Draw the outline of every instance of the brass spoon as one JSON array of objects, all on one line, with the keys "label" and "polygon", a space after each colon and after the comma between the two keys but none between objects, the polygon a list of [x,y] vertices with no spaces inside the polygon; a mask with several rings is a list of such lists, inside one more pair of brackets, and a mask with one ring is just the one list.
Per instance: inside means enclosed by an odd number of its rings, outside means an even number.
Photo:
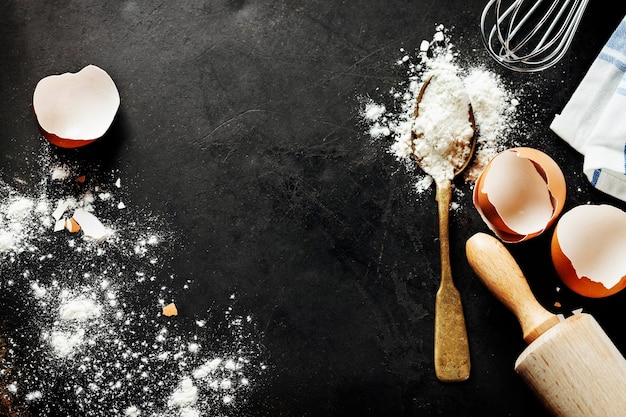
[{"label": "brass spoon", "polygon": [[[450,263],[449,242],[449,208],[451,197],[451,179],[436,180],[436,199],[438,203],[439,232],[441,261],[441,279],[439,288],[436,294],[435,313],[434,358],[436,378],[442,382],[460,382],[468,379],[470,372],[470,357],[467,333],[460,295],[453,282]],[[474,133],[469,144],[470,149],[463,164],[455,170],[454,177],[467,168],[474,153],[477,139],[475,121],[471,104],[469,104],[468,112],[471,125]],[[424,93],[432,78],[428,78],[423,84],[418,95],[414,116],[418,117],[419,104],[422,100]],[[412,129],[411,136],[411,145],[413,156],[422,169],[424,169],[419,159],[415,154],[415,141],[417,137]]]}]

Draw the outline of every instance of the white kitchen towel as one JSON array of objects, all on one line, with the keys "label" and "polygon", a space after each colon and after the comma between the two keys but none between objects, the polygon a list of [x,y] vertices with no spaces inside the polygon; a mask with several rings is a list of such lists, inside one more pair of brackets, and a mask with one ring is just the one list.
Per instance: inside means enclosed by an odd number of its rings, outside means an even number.
[{"label": "white kitchen towel", "polygon": [[583,171],[593,186],[602,191],[626,202],[626,16],[620,23],[593,63],[561,113],[555,116],[550,128],[575,149],[584,155]]}]

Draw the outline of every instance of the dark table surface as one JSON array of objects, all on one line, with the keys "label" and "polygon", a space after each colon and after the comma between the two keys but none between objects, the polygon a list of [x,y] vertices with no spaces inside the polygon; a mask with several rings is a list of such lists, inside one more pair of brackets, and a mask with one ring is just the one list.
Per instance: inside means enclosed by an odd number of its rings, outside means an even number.
[{"label": "dark table surface", "polygon": [[[489,231],[470,202],[469,184],[456,184],[466,192],[461,209],[451,213],[451,256],[455,279],[464,303],[472,360],[471,379],[458,385],[437,382],[433,368],[433,310],[440,266],[434,193],[418,199],[410,190],[416,178],[402,169],[387,151],[389,143],[371,141],[359,115],[364,95],[379,100],[407,76],[394,65],[404,51],[414,51],[423,39],[431,39],[436,23],[452,29],[452,40],[461,54],[483,64],[525,94],[519,109],[527,128],[517,133],[517,143],[543,149],[562,166],[568,185],[566,209],[589,202],[626,206],[592,188],[582,173],[582,157],[549,130],[550,121],[563,107],[626,10],[621,2],[591,2],[569,53],[557,66],[537,74],[516,74],[493,63],[481,45],[478,23],[483,2],[452,1],[266,1],[0,1],[1,179],[8,184],[25,173],[42,152],[95,172],[118,172],[124,183],[126,205],[159,214],[171,236],[155,286],[166,287],[181,311],[175,324],[183,329],[210,310],[215,312],[231,309],[235,293],[237,313],[254,318],[255,360],[264,364],[241,405],[220,411],[225,415],[274,416],[541,416],[547,413],[515,373],[512,365],[524,346],[516,319],[487,292],[468,266],[464,252],[465,240],[477,231]],[[110,133],[94,145],[71,151],[53,148],[40,138],[32,113],[32,94],[37,82],[46,75],[76,71],[90,63],[106,69],[119,87],[122,105]],[[540,302],[552,311],[566,314],[580,307],[594,315],[621,351],[626,352],[622,318],[626,292],[600,301],[579,297],[561,286],[549,260],[549,233],[510,248]],[[124,415],[106,401],[96,408],[78,404],[61,384],[56,393],[44,392],[46,405],[29,403],[41,415]],[[8,299],[5,283],[0,311],[9,340],[27,317],[15,318],[17,292]],[[132,298],[139,305],[158,305],[157,297],[148,291]],[[31,360],[24,346],[12,353],[15,365]],[[7,267],[3,261],[2,282],[25,268]],[[202,329],[206,338],[219,331],[219,320]],[[26,366],[16,379],[27,378],[38,366]],[[205,409],[201,415],[219,415]]]}]

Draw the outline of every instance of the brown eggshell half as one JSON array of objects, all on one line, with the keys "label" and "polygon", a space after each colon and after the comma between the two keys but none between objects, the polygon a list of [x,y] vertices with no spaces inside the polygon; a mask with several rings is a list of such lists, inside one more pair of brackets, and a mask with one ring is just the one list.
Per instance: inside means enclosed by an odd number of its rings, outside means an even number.
[{"label": "brown eggshell half", "polygon": [[583,296],[594,298],[606,297],[622,291],[626,286],[626,213],[615,207],[608,205],[582,205],[573,208],[562,216],[557,225],[553,234],[551,244],[551,254],[553,263],[558,274],[565,285],[573,291]]},{"label": "brown eggshell half", "polygon": [[[552,158],[538,150],[526,147],[519,147],[506,150],[500,153],[493,158],[481,173],[476,182],[473,193],[473,201],[477,210],[490,229],[503,241],[509,243],[515,243],[524,241],[541,234],[554,223],[564,207],[566,192],[565,178],[560,168]],[[531,162],[545,183],[552,208],[551,214],[545,221],[545,225],[530,233],[519,233],[507,224],[502,218],[495,206],[489,198],[488,194],[483,192],[485,179],[489,175],[501,175],[501,181],[507,181],[507,175],[511,175],[511,172],[500,173],[492,171],[494,161],[505,153],[513,153],[518,157],[527,159]],[[523,193],[524,189],[519,191]]]},{"label": "brown eggshell half", "polygon": [[116,85],[106,71],[94,65],[89,65],[75,73],[69,73],[47,76],[38,82],[33,95],[33,110],[40,130],[45,138],[54,145],[65,148],[74,148],[84,146],[93,142],[100,138],[107,132],[114,120],[120,105],[120,97]]}]

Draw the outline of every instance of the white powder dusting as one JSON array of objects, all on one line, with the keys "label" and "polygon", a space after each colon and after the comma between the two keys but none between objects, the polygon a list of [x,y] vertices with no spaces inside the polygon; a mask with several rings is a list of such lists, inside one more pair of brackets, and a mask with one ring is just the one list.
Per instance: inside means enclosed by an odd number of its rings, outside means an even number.
[{"label": "white powder dusting", "polygon": [[26,401],[33,401],[41,399],[43,395],[42,394],[40,391],[33,391],[35,392],[31,392],[27,393],[25,397]]},{"label": "white powder dusting", "polygon": [[198,388],[194,384],[190,377],[185,377],[180,381],[178,386],[175,390],[170,396],[168,400],[168,406],[173,408],[176,407],[182,408],[191,406],[195,405],[198,399]]},{"label": "white powder dusting", "polygon": [[64,180],[70,177],[71,173],[71,170],[65,165],[59,165],[61,166],[57,166],[53,167],[51,176],[52,180]]},{"label": "white powder dusting", "polygon": [[[380,100],[393,99],[394,106],[384,105],[370,98],[364,100],[361,117],[369,127],[370,137],[376,141],[391,139],[388,150],[396,159],[417,176],[415,188],[417,193],[422,193],[430,189],[433,177],[442,173],[432,165],[430,175],[418,170],[412,154],[411,141],[411,132],[416,122],[414,115],[418,95],[423,82],[430,77],[443,77],[447,74],[456,74],[461,80],[473,110],[477,132],[477,146],[474,158],[464,173],[465,182],[473,183],[491,158],[496,154],[508,146],[508,135],[517,126],[516,111],[519,101],[498,75],[479,65],[464,67],[459,64],[458,53],[450,40],[449,31],[442,25],[438,25],[432,39],[422,41],[417,50],[417,57],[412,57],[402,49],[405,57],[397,62],[407,68],[407,79],[389,91],[389,96]],[[454,88],[460,89],[455,83]]]},{"label": "white powder dusting", "polygon": [[469,157],[474,129],[470,121],[470,112],[469,97],[465,92],[462,80],[458,77],[456,68],[444,61],[431,65],[430,71],[426,74],[422,89],[423,93],[418,107],[419,115],[415,118],[412,128],[413,135],[410,136],[412,152],[419,162],[421,168],[438,183],[447,180],[452,180],[455,174]]},{"label": "white powder dusting", "polygon": [[124,412],[124,416],[129,417],[140,417],[141,413],[139,409],[138,408],[134,406],[129,406]]},{"label": "white powder dusting", "polygon": [[468,180],[475,181],[482,170],[493,157],[505,147],[508,134],[517,126],[516,111],[519,101],[503,84],[496,74],[479,68],[471,68],[465,78],[465,87],[471,101],[479,131],[479,150],[476,154],[474,164],[470,166],[466,176]]},{"label": "white powder dusting", "polygon": [[[175,298],[175,294],[193,289],[193,282],[188,280],[174,289],[175,275],[167,272],[166,260],[177,236],[168,230],[166,220],[133,205],[120,172],[93,172],[83,184],[75,179],[87,168],[58,160],[44,140],[36,162],[42,165],[28,170],[33,179],[21,179],[13,185],[0,181],[0,292],[4,309],[10,311],[18,327],[8,329],[12,361],[0,361],[0,377],[8,367],[20,368],[15,380],[6,383],[13,400],[28,407],[33,414],[43,417],[62,415],[150,417],[178,416],[237,415],[254,388],[250,381],[259,381],[266,370],[255,324],[251,315],[237,315],[236,310],[237,296],[231,295],[226,310],[207,310],[203,316],[166,318],[161,315],[161,303]],[[55,224],[73,216],[77,211],[97,219],[107,231],[103,239],[95,240],[82,232],[72,233],[63,228],[55,231]]]},{"label": "white powder dusting", "polygon": [[43,333],[42,339],[49,342],[53,352],[58,358],[66,358],[72,355],[79,346],[83,344],[85,335],[84,330],[78,329],[75,331],[62,331],[56,330],[49,334]]},{"label": "white powder dusting", "polygon": [[59,318],[65,321],[69,320],[84,321],[98,317],[102,307],[92,300],[79,296],[78,298],[67,300],[69,301],[63,303],[59,308]]},{"label": "white powder dusting", "polygon": [[17,253],[33,249],[30,243],[30,238],[33,232],[27,225],[33,219],[37,219],[38,213],[34,210],[40,206],[35,200],[10,192],[9,196],[2,205],[0,215],[0,252],[12,252]]},{"label": "white powder dusting", "polygon": [[215,358],[203,364],[199,367],[194,370],[193,375],[194,379],[203,379],[215,371],[216,371],[222,362],[221,358]]}]

